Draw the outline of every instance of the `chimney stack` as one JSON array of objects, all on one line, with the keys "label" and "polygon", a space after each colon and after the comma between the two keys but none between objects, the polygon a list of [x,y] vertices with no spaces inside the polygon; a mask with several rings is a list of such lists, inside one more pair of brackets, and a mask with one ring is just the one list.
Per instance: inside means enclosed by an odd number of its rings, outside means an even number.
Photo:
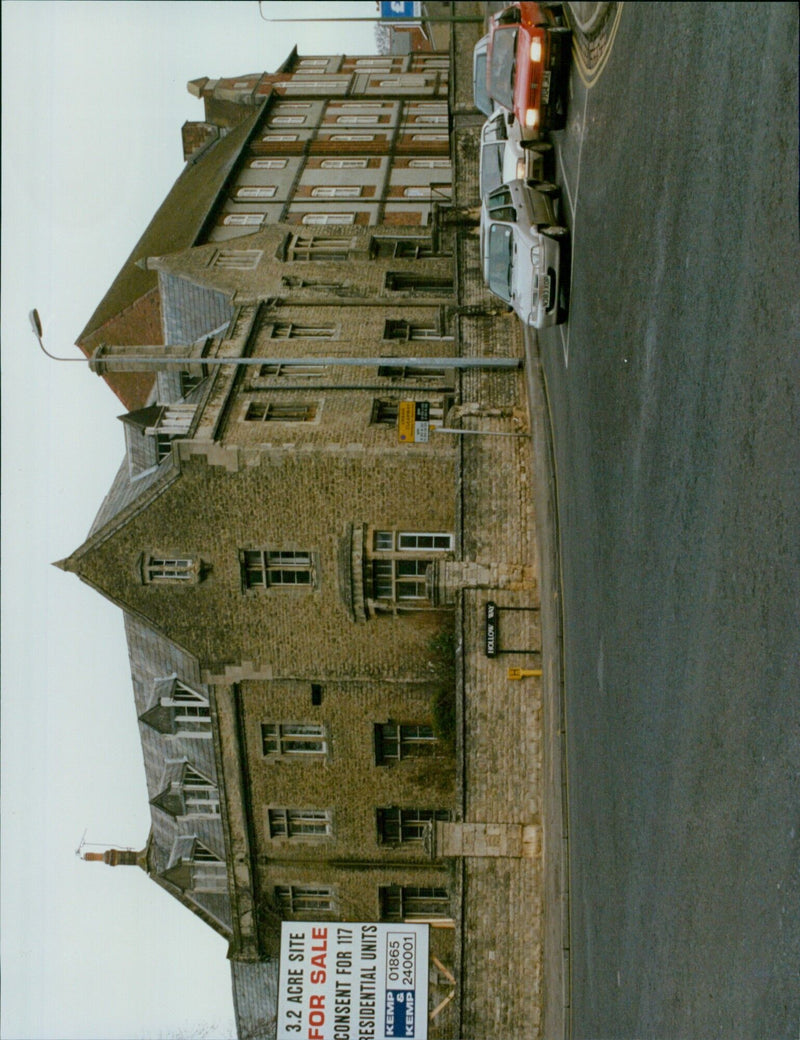
[{"label": "chimney stack", "polygon": [[110,866],[125,865],[145,867],[145,850],[137,851],[130,849],[120,849],[113,848],[100,852],[84,852],[81,858],[86,861],[103,862]]}]

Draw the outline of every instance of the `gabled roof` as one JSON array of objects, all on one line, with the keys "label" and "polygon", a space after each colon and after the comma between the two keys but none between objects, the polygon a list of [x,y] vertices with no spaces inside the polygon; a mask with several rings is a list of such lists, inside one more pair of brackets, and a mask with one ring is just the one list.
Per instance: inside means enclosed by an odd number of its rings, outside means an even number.
[{"label": "gabled roof", "polygon": [[[262,105],[252,110],[252,114],[201,154],[196,162],[188,162],[77,339],[77,344],[89,357],[101,342],[126,345],[154,344],[163,342],[161,331],[156,326],[156,318],[160,319],[157,291],[158,273],[136,263],[152,256],[160,256],[183,250],[197,243],[201,237],[217,200],[234,170],[241,153],[263,110]],[[113,374],[106,379],[129,408],[142,407],[153,384],[153,377],[119,380]],[[130,385],[122,396],[122,384]]]}]

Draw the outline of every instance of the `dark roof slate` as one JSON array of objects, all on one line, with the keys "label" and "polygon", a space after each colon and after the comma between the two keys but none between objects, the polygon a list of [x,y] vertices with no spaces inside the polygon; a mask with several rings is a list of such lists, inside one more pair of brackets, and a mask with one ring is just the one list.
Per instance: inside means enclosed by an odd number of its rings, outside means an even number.
[{"label": "dark roof slate", "polygon": [[158,274],[162,308],[164,343],[171,345],[190,344],[227,326],[233,314],[233,309],[225,293],[198,285],[176,274],[160,269]]},{"label": "dark roof slate", "polygon": [[233,998],[238,1040],[274,1040],[277,1029],[278,980],[279,968],[277,959],[250,963],[233,960],[231,964]]},{"label": "dark roof slate", "polygon": [[124,618],[135,701],[143,754],[148,797],[151,802],[151,833],[148,851],[148,872],[151,877],[228,939],[232,937],[232,909],[228,893],[182,891],[165,876],[174,862],[176,842],[189,837],[196,838],[223,862],[226,858],[221,818],[176,818],[155,803],[171,782],[179,778],[187,760],[197,772],[218,784],[212,740],[185,738],[171,734],[167,736],[141,719],[152,705],[155,691],[166,680],[176,676],[207,699],[211,697],[208,687],[201,683],[198,662],[140,620],[125,613]]}]

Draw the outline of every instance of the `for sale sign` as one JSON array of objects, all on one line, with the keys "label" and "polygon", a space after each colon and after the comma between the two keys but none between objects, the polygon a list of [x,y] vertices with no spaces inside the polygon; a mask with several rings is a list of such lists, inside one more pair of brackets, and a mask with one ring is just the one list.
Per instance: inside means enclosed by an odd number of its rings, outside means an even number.
[{"label": "for sale sign", "polygon": [[286,922],[282,923],[277,1040],[394,1040],[401,1037],[410,1040],[427,1040],[428,969],[428,925],[392,923]]}]

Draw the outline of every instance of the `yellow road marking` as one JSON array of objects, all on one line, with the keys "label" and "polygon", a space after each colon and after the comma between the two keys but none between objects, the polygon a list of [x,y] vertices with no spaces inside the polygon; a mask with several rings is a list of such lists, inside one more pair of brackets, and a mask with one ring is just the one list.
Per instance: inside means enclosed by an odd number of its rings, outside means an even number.
[{"label": "yellow road marking", "polygon": [[580,79],[587,89],[591,89],[598,81],[605,67],[612,50],[622,13],[624,2],[619,2],[607,45],[604,50],[600,61],[596,67],[592,69],[587,68],[577,44],[573,43],[573,55]]}]

